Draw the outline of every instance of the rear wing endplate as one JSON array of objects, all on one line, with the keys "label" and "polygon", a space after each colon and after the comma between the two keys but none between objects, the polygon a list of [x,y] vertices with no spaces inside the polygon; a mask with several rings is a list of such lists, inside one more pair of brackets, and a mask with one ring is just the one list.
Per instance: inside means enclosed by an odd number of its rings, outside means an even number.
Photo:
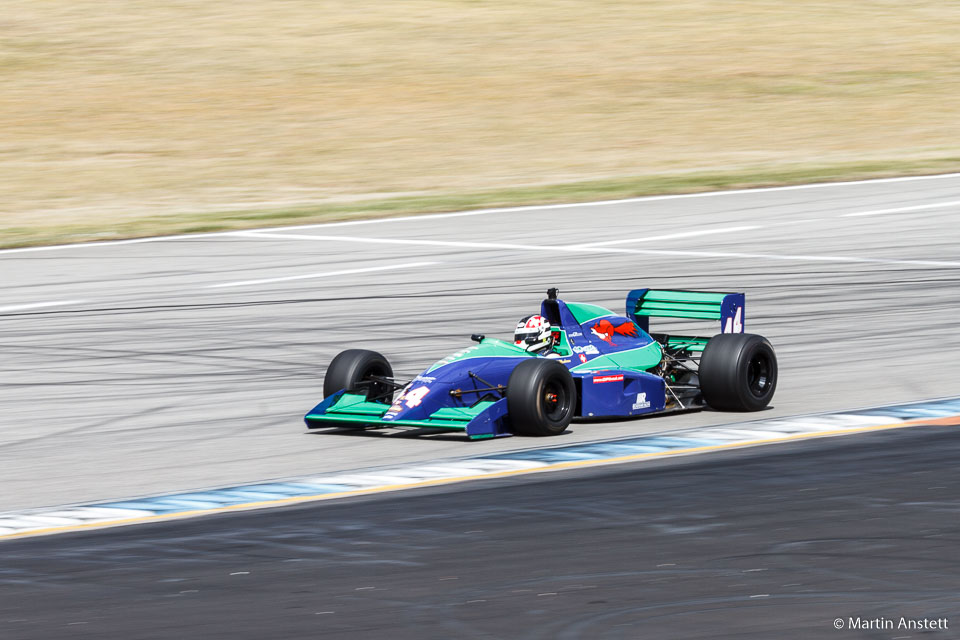
[{"label": "rear wing endplate", "polygon": [[640,328],[649,333],[649,317],[665,317],[695,319],[719,320],[722,333],[743,333],[745,322],[745,294],[739,293],[707,292],[672,290],[635,289],[629,292],[626,301],[626,313]]}]

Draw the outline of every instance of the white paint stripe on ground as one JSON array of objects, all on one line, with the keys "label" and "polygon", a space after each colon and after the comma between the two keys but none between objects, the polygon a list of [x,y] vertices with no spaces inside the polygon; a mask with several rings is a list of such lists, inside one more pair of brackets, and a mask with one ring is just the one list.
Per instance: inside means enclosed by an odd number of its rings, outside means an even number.
[{"label": "white paint stripe on ground", "polygon": [[54,301],[48,302],[13,305],[0,307],[0,313],[13,312],[61,306],[81,304],[87,301],[83,300],[68,300],[66,301]]},{"label": "white paint stripe on ground", "polygon": [[576,248],[509,243],[489,242],[477,242],[442,240],[384,238],[349,236],[300,234],[293,234],[274,232],[250,231],[233,232],[237,235],[247,237],[277,239],[298,239],[316,241],[333,241],[375,244],[442,247],[451,248],[505,249],[551,251],[576,251]]},{"label": "white paint stripe on ground", "polygon": [[453,248],[502,249],[580,253],[617,253],[645,255],[751,259],[848,263],[883,264],[944,267],[960,267],[960,261],[944,261],[874,258],[847,256],[824,256],[707,251],[644,249],[632,249],[619,247],[585,246],[572,245],[566,246],[534,245],[523,244],[404,239],[325,235],[272,233],[253,231],[233,232],[248,237],[260,237],[276,239],[304,240],[332,242],[336,241],[357,243],[444,247]]},{"label": "white paint stripe on ground", "polygon": [[649,250],[614,248],[598,248],[597,251],[618,252],[637,254],[674,256],[759,259],[786,261],[798,261],[877,264],[943,267],[950,268],[960,267],[960,261],[946,261],[876,258],[845,256],[825,256],[728,252],[709,251],[663,250]]},{"label": "white paint stripe on ground", "polygon": [[764,227],[757,225],[747,226],[732,227],[717,229],[706,229],[695,231],[684,232],[655,236],[648,236],[636,238],[630,238],[607,241],[586,243],[572,246],[580,249],[611,246],[616,245],[658,241],[712,235],[747,231],[759,229]]},{"label": "white paint stripe on ground", "polygon": [[[815,183],[774,187],[765,187],[701,192],[685,194],[673,194],[622,199],[572,203],[480,209],[467,211],[381,218],[277,227],[262,227],[258,231],[294,230],[349,226],[418,220],[428,220],[511,212],[559,210],[572,207],[599,206],[683,199],[718,197],[734,195],[828,188],[867,184],[881,184],[959,178],[960,173],[942,174]],[[0,250],[0,255],[6,254],[81,248],[116,246],[139,243],[230,236],[236,232],[225,231],[207,233],[175,235],[133,239],[5,249]]]},{"label": "white paint stripe on ground", "polygon": [[435,265],[440,263],[432,260],[431,262],[420,262],[342,270],[319,273],[242,281],[210,285],[204,288],[222,288],[265,284],[289,281],[366,273],[378,272]]},{"label": "white paint stripe on ground", "polygon": [[83,242],[70,244],[4,249],[0,249],[0,255],[8,254],[63,250],[67,249],[86,248],[107,247],[175,240],[189,238],[198,238],[224,235],[228,232],[214,232],[198,234],[183,234],[172,236],[165,236],[119,240]]},{"label": "white paint stripe on ground", "polygon": [[858,217],[907,212],[930,210],[934,209],[955,207],[960,206],[960,200],[903,207],[857,212],[844,214],[840,217]]}]

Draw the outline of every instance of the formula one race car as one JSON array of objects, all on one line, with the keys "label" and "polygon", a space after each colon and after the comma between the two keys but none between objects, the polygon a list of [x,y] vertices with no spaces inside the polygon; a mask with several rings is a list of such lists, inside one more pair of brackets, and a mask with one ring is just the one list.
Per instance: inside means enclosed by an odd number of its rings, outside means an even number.
[{"label": "formula one race car", "polygon": [[[324,379],[324,400],[304,416],[307,427],[393,427],[464,432],[471,440],[511,435],[547,436],[562,433],[573,419],[617,418],[699,409],[705,406],[718,410],[755,411],[767,407],[773,397],[777,381],[777,360],[771,344],[762,336],[744,333],[744,294],[638,289],[627,294],[625,317],[595,305],[562,301],[551,288],[539,314],[522,319],[513,343],[473,334],[474,344],[435,363],[406,384],[395,381],[389,361],[374,351],[350,349],[334,357]],[[649,333],[649,317],[720,320],[722,332],[710,338]]]}]

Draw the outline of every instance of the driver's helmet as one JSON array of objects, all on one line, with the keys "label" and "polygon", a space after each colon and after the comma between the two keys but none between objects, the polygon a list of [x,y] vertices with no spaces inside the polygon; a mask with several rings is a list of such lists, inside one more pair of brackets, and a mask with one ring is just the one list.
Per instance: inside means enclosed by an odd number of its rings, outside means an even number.
[{"label": "driver's helmet", "polygon": [[549,321],[541,315],[534,314],[524,317],[517,324],[514,337],[515,345],[522,347],[529,352],[538,353],[545,350],[549,350],[553,345],[553,338]]}]

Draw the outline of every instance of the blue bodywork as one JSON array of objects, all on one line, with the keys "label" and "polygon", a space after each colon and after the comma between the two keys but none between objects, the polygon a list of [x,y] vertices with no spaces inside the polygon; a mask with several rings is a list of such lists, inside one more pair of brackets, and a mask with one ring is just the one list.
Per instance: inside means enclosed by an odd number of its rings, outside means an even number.
[{"label": "blue bodywork", "polygon": [[[434,364],[408,384],[390,405],[365,402],[365,398],[342,391],[331,395],[306,415],[307,427],[346,426],[395,427],[462,431],[474,439],[512,435],[504,390],[515,367],[525,359],[549,357],[529,353],[512,343],[484,337],[480,342],[453,354]],[[663,345],[647,333],[647,318],[635,315],[638,294],[642,299],[645,289],[631,292],[627,298],[627,315],[622,316],[600,307],[548,299],[541,304],[541,314],[549,320],[557,338],[554,359],[567,366],[575,381],[578,399],[575,416],[585,418],[629,417],[662,412],[667,408],[667,391],[664,378],[650,371],[659,367],[663,356]],[[742,294],[736,294],[742,309]]]}]

